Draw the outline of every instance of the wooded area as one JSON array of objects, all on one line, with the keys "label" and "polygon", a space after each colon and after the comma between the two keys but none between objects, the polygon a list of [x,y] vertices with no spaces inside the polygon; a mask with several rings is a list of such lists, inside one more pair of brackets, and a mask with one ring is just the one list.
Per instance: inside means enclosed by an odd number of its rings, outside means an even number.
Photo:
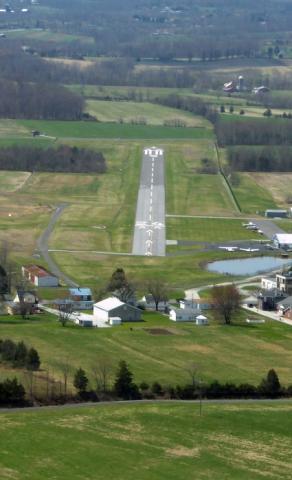
[{"label": "wooded area", "polygon": [[0,170],[22,171],[55,172],[80,173],[104,173],[106,170],[106,161],[102,153],[84,149],[80,149],[76,147],[61,146],[56,149],[52,148],[44,149],[39,148],[14,146],[0,149]]}]

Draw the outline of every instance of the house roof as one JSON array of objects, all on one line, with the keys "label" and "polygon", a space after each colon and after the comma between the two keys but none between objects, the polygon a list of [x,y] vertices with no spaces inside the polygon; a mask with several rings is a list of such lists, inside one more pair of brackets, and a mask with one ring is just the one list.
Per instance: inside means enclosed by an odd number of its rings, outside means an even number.
[{"label": "house roof", "polygon": [[106,299],[101,301],[94,304],[94,308],[95,307],[99,308],[105,311],[110,311],[125,304],[125,303],[120,301],[117,297],[110,297]]},{"label": "house roof", "polygon": [[286,298],[281,300],[282,301],[277,302],[277,305],[280,306],[288,307],[292,306],[292,296],[290,296]]},{"label": "house roof", "polygon": [[38,277],[45,277],[50,276],[54,277],[54,275],[43,267],[38,265],[27,265],[22,267],[31,274]]},{"label": "house roof", "polygon": [[203,315],[198,315],[200,316],[196,316],[196,319],[201,320],[207,320],[207,317]]},{"label": "house roof", "polygon": [[92,294],[91,289],[87,288],[69,288],[69,291],[72,296],[80,296],[78,295],[87,296],[91,296]]}]

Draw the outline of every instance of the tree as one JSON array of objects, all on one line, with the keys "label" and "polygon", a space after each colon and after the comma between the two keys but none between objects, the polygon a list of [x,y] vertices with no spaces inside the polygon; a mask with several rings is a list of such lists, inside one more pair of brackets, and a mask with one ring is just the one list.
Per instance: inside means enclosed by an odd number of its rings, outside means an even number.
[{"label": "tree", "polygon": [[123,269],[118,267],[113,273],[111,278],[107,287],[107,291],[111,293],[118,298],[123,302],[128,303],[134,298],[135,294],[135,289],[134,285],[130,282],[128,280]]},{"label": "tree", "polygon": [[96,390],[97,392],[101,391],[104,393],[106,393],[108,389],[109,379],[110,376],[112,371],[112,366],[110,362],[105,358],[100,358],[97,363],[92,366],[92,372],[95,380],[96,386]]},{"label": "tree", "polygon": [[27,348],[24,342],[22,341],[16,345],[16,347],[14,357],[14,365],[20,367],[25,366],[26,364],[28,352]]},{"label": "tree", "polygon": [[167,293],[166,286],[161,280],[157,279],[154,279],[148,282],[148,292],[152,295],[155,305],[156,311],[158,311],[159,305],[160,302],[168,300],[167,299]]},{"label": "tree", "polygon": [[225,113],[225,107],[226,106],[222,105],[220,107],[220,113]]},{"label": "tree", "polygon": [[114,390],[117,396],[126,400],[134,398],[139,398],[139,394],[137,385],[133,381],[133,375],[128,366],[126,362],[122,360],[119,363],[118,371],[117,372],[114,386]]},{"label": "tree", "polygon": [[230,105],[229,110],[230,113],[233,113],[234,112],[234,108],[233,105]]},{"label": "tree", "polygon": [[35,371],[39,369],[41,361],[40,363],[40,360],[39,355],[36,349],[32,348],[31,347],[28,351],[28,352],[26,360],[26,366],[28,370],[30,370]]},{"label": "tree", "polygon": [[71,318],[72,311],[72,307],[71,302],[70,304],[60,305],[59,308],[58,316],[58,320],[63,327],[65,327],[68,322]]},{"label": "tree", "polygon": [[68,378],[70,371],[70,365],[67,361],[61,365],[60,368],[62,372],[63,376],[64,384],[64,393],[65,399],[67,396],[67,390]]},{"label": "tree", "polygon": [[88,384],[88,379],[85,372],[82,368],[79,368],[76,372],[74,376],[74,383],[73,381],[74,386],[78,391],[81,394],[85,392]]},{"label": "tree", "polygon": [[214,286],[211,291],[211,297],[214,308],[219,317],[223,319],[225,324],[230,324],[232,317],[238,310],[240,306],[240,295],[238,289],[232,284],[221,286]]},{"label": "tree", "polygon": [[263,379],[260,385],[260,391],[266,396],[270,398],[275,398],[279,396],[281,392],[281,385],[277,374],[275,370],[271,368],[268,372],[267,377]]}]

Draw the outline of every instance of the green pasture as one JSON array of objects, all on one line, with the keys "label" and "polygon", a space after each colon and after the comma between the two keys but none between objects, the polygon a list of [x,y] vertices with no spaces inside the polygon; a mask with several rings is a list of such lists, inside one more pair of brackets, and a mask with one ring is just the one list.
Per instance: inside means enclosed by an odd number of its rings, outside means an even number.
[{"label": "green pasture", "polygon": [[291,402],[282,402],[209,404],[204,402],[201,416],[198,404],[173,402],[137,404],[111,404],[82,407],[43,409],[35,411],[1,413],[1,428],[5,446],[0,465],[3,480],[14,478],[36,480],[54,479],[59,480],[93,480],[110,479],[128,480],[138,477],[142,480],[186,479],[195,480],[215,479],[234,480],[261,480],[268,477],[277,480],[291,480],[291,453],[292,444],[290,424],[292,413]]},{"label": "green pasture", "polygon": [[252,173],[238,173],[239,181],[239,186],[232,186],[233,191],[242,210],[242,212],[252,214],[263,213],[266,209],[273,208],[277,208],[275,201],[271,194],[267,189],[262,186],[258,184],[254,178]]},{"label": "green pasture", "polygon": [[118,101],[87,100],[85,106],[85,111],[94,116],[101,122],[115,122],[134,123],[142,119],[151,125],[163,125],[165,121],[176,120],[182,121],[189,127],[200,127],[211,128],[211,124],[202,117],[199,117],[187,112],[173,108],[145,102]]},{"label": "green pasture", "polygon": [[206,242],[218,242],[236,240],[247,240],[256,239],[260,236],[255,232],[245,229],[242,225],[242,220],[232,219],[204,218],[187,218],[167,217],[167,238],[173,240],[184,240]]},{"label": "green pasture", "polygon": [[282,219],[284,220],[274,220],[274,224],[275,223],[286,232],[288,233],[292,233],[292,219],[286,219],[288,220]]},{"label": "green pasture", "polygon": [[[155,313],[143,313],[143,322],[124,324],[120,326],[106,329],[88,329],[71,324],[63,327],[57,322],[57,317],[44,314],[32,317],[27,320],[9,316],[0,316],[0,338],[10,338],[16,341],[22,340],[37,349],[42,360],[41,369],[50,371],[56,379],[62,380],[62,365],[67,362],[70,366],[69,383],[72,389],[74,371],[79,367],[84,367],[92,383],[94,377],[92,367],[104,359],[111,367],[111,382],[120,359],[124,359],[128,362],[137,382],[146,381],[150,383],[159,380],[163,385],[184,383],[190,380],[187,368],[191,362],[196,363],[203,379],[209,381],[216,379],[222,381],[259,383],[270,368],[275,368],[283,384],[292,384],[291,362],[292,358],[292,332],[290,327],[280,323],[267,320],[265,324],[250,326],[245,323],[248,314],[242,310],[230,327],[215,321],[210,310],[207,314],[211,325],[202,328],[186,323],[175,324],[166,317]],[[2,372],[10,375],[17,374],[21,380],[24,376],[21,370],[2,366]],[[163,329],[159,334],[155,334],[155,328]]]},{"label": "green pasture", "polygon": [[17,127],[27,132],[33,130],[39,130],[46,135],[60,138],[64,137],[75,138],[98,138],[133,139],[185,139],[212,138],[213,132],[209,129],[203,128],[167,127],[163,126],[104,123],[80,121],[57,121],[35,120],[15,120]]}]

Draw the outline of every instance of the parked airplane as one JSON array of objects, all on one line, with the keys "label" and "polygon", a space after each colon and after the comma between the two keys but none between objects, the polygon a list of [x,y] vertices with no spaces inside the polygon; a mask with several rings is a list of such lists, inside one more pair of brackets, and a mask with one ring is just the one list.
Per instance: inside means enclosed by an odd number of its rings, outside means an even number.
[{"label": "parked airplane", "polygon": [[251,230],[258,230],[258,227],[255,225],[248,225],[246,228],[246,229]]},{"label": "parked airplane", "polygon": [[225,246],[220,246],[217,248],[228,251],[229,252],[233,252],[239,249],[237,248],[239,247]]},{"label": "parked airplane", "polygon": [[259,249],[257,248],[240,248],[240,251],[253,252],[259,251]]},{"label": "parked airplane", "polygon": [[253,222],[249,222],[247,223],[242,223],[242,226],[246,227],[251,226],[256,226]]}]

